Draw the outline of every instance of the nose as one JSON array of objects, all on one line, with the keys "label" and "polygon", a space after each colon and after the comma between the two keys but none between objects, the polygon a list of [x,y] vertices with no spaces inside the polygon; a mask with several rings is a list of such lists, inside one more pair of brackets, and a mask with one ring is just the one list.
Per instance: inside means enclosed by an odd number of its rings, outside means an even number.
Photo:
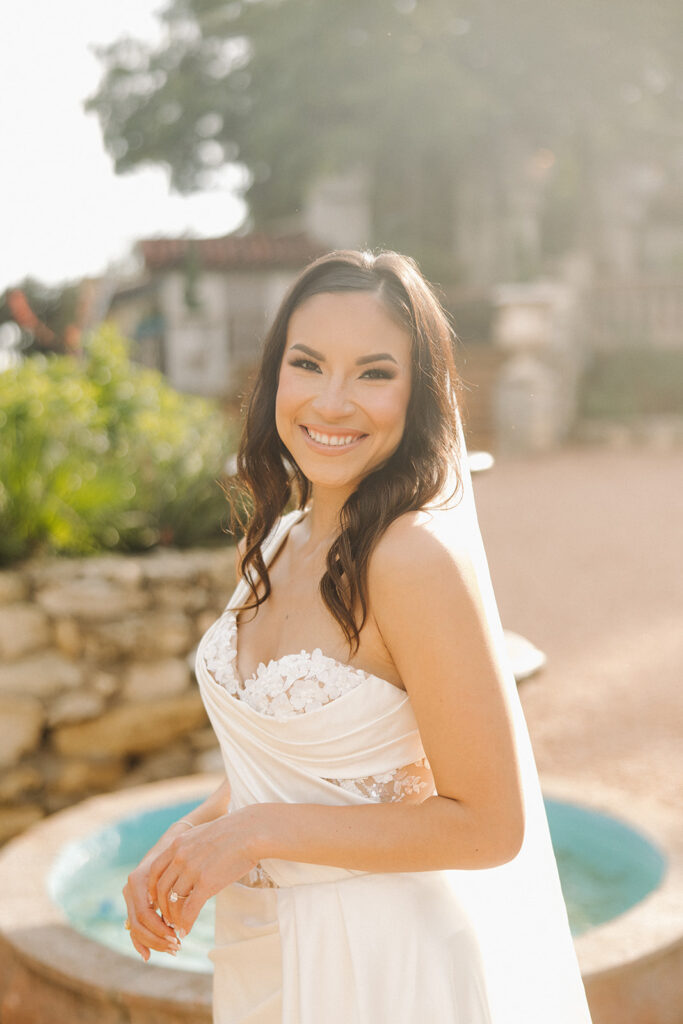
[{"label": "nose", "polygon": [[312,407],[316,413],[328,420],[336,420],[352,414],[355,407],[344,381],[331,377],[325,381],[312,402]]}]

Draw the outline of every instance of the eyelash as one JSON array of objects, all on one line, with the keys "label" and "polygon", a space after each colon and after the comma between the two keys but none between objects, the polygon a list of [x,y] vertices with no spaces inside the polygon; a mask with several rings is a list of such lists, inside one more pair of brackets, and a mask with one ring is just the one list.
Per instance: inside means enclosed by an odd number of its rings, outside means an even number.
[{"label": "eyelash", "polygon": [[[374,367],[364,371],[362,376],[372,380],[389,380],[394,379],[395,374],[391,371],[378,367]],[[312,360],[303,358],[298,358],[291,361],[289,365],[306,370],[312,368],[315,370],[319,370],[319,365]],[[372,374],[372,377],[366,377],[367,374]]]}]

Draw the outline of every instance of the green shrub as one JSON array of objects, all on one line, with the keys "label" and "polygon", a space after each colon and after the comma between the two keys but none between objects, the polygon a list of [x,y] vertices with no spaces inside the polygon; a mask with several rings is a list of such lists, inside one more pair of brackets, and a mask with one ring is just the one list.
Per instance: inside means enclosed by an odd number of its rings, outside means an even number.
[{"label": "green shrub", "polygon": [[84,555],[105,549],[144,550],[161,543],[183,546],[224,541],[223,523],[228,520],[225,494],[220,486],[226,460],[236,441],[236,429],[211,401],[175,392],[160,374],[130,362],[127,342],[106,325],[89,340],[82,358],[33,356],[17,367],[0,374],[0,565],[39,551]]},{"label": "green shrub", "polygon": [[585,417],[627,418],[633,416],[655,414],[683,414],[683,351],[666,351],[647,349],[626,349],[620,352],[596,354],[584,374],[580,392],[580,412]]}]

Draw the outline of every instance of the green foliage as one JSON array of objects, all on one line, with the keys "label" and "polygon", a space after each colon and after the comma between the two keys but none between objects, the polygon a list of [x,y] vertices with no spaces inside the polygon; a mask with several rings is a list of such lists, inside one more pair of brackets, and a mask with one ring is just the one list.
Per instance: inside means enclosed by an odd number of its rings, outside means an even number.
[{"label": "green foliage", "polygon": [[[372,245],[391,245],[427,260],[431,251],[452,250],[450,235],[456,217],[449,207],[453,183],[467,171],[491,191],[514,153],[544,148],[559,153],[558,178],[547,215],[550,247],[571,245],[577,228],[576,189],[584,188],[595,164],[645,149],[650,159],[666,158],[679,127],[683,36],[680,0],[558,3],[546,0],[493,0],[484,4],[468,0],[221,0],[167,0],[162,17],[170,31],[158,48],[127,38],[100,50],[105,76],[87,106],[99,116],[105,143],[120,173],[152,161],[168,168],[173,186],[182,192],[210,185],[217,166],[238,161],[249,170],[248,202],[256,226],[293,214],[301,205],[312,181],[360,165],[374,182]],[[581,168],[566,162],[566,151],[577,152]]]},{"label": "green foliage", "polygon": [[67,356],[35,356],[0,376],[0,565],[42,550],[74,555],[94,553],[103,549],[142,550],[164,543],[182,546],[220,541],[226,513],[225,496],[219,484],[228,453],[234,448],[234,430],[213,404],[203,399],[179,394],[168,386],[161,374],[130,362],[127,343],[111,327],[104,327],[87,343],[82,360]]},{"label": "green foliage", "polygon": [[683,351],[659,351],[643,348],[596,355],[584,375],[580,395],[580,415],[587,417],[618,419],[640,415],[683,414]]}]

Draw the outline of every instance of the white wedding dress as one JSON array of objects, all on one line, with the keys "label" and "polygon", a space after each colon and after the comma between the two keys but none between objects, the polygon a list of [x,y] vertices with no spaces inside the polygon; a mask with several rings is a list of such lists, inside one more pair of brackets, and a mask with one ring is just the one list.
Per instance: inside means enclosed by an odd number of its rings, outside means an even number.
[{"label": "white wedding dress", "polygon": [[[216,931],[214,952],[214,1024],[591,1024],[570,934],[532,753],[511,670],[509,690],[525,792],[526,830],[522,849],[515,859],[499,868],[378,874],[281,860],[264,860],[245,878],[221,891],[216,898]],[[408,695],[387,681],[325,656],[320,650],[291,654],[262,666],[250,680],[238,678],[236,609],[247,596],[246,584],[240,583],[221,618],[204,635],[197,651],[196,672],[205,706],[219,741],[231,790],[231,810],[256,802],[298,802],[343,805],[422,799],[436,791]],[[478,560],[479,580],[503,659],[506,651],[485,561]],[[284,515],[263,549],[268,564],[302,512]],[[458,514],[472,529],[472,545],[483,556],[468,474],[464,500]]]}]

